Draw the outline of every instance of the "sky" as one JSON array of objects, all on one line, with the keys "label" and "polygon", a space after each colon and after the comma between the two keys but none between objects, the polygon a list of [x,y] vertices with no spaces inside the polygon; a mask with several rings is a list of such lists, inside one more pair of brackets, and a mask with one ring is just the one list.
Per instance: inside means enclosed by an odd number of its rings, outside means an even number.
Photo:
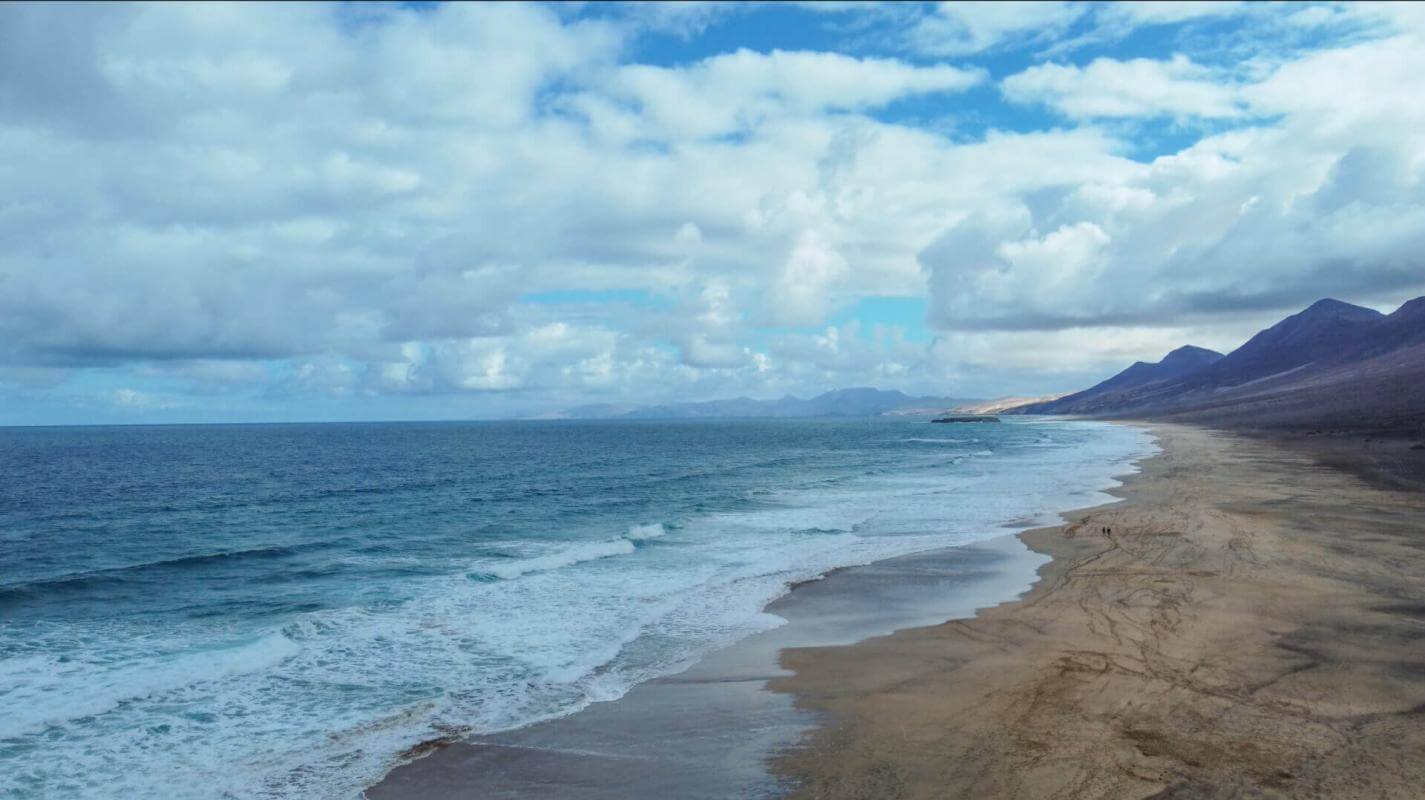
[{"label": "sky", "polygon": [[0,4],[0,425],[497,418],[547,415],[575,405],[784,396],[860,385],[953,397],[1035,395],[1085,387],[1136,360],[1154,360],[1185,342],[1227,351],[1269,324],[1327,295],[1388,311],[1425,289],[1425,5],[968,3],[923,4],[218,5]]}]

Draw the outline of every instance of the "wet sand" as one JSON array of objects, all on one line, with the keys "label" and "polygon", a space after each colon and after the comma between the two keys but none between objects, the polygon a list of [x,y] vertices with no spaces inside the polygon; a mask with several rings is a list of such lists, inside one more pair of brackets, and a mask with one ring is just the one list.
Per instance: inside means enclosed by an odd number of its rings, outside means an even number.
[{"label": "wet sand", "polygon": [[776,766],[803,798],[1214,798],[1257,797],[1420,798],[1425,786],[1425,494],[1407,490],[1420,476],[1379,474],[1393,468],[1377,454],[1357,454],[1349,439],[1318,446],[1300,439],[1284,442],[1175,425],[1152,425],[1164,450],[1116,492],[1127,501],[1071,515],[1068,525],[1023,534],[1030,548],[1053,557],[1026,598],[963,620],[900,632],[849,646],[787,649],[780,663],[795,674],[772,681],[802,707],[823,713],[825,722],[801,747],[778,758]]},{"label": "wet sand", "polygon": [[594,704],[578,713],[516,730],[433,745],[425,757],[395,768],[366,794],[372,800],[454,800],[458,798],[558,798],[562,800],[650,800],[784,797],[794,786],[771,770],[770,757],[805,740],[820,720],[818,713],[795,707],[792,696],[767,689],[769,680],[790,675],[777,664],[781,651],[790,647],[844,645],[904,628],[937,624],[1016,597],[1029,589],[1046,559],[1009,534],[988,541],[838,570],[821,580],[802,584],[766,609],[788,623],[713,653],[683,673],[642,683],[618,700]]}]

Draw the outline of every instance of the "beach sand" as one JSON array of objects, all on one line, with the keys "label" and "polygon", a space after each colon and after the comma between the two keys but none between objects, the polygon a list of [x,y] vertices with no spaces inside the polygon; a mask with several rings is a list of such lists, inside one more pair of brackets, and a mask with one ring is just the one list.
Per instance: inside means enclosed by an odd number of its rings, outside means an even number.
[{"label": "beach sand", "polygon": [[682,673],[641,683],[616,701],[596,703],[575,714],[510,731],[430,745],[426,756],[397,767],[366,793],[371,800],[455,800],[459,798],[558,798],[562,800],[705,800],[784,797],[792,787],[769,769],[769,756],[802,742],[820,719],[816,713],[794,707],[793,696],[768,690],[769,680],[791,674],[778,667],[779,656],[786,648],[848,644],[895,631],[973,615],[978,608],[994,605],[1027,592],[1047,558],[1033,552],[1010,533],[987,541],[837,570],[822,580],[801,584],[766,610],[787,620],[786,624],[716,651]]},{"label": "beach sand", "polygon": [[1425,503],[1422,456],[1407,443],[1348,436],[1250,436],[1155,423],[1162,450],[1113,493],[1124,501],[1069,514],[1067,524],[988,542],[849,568],[797,588],[769,608],[789,624],[718,651],[685,673],[644,683],[619,700],[516,731],[467,739],[400,767],[367,793],[374,800],[482,797],[599,799],[763,797],[848,798],[1421,797],[1425,780]]},{"label": "beach sand", "polygon": [[1152,425],[1164,449],[1116,492],[1125,502],[1074,513],[1065,526],[1023,534],[1029,547],[1053,557],[1026,598],[956,622],[902,631],[849,646],[785,649],[781,664],[794,673],[771,684],[826,721],[804,745],[779,757],[776,766],[806,798],[1026,798],[1265,797],[1420,798],[1425,791],[1425,494],[1390,487],[1410,486],[1419,476],[1389,475],[1391,463],[1341,437],[1319,445],[1301,437],[1282,442],[1174,425]]}]

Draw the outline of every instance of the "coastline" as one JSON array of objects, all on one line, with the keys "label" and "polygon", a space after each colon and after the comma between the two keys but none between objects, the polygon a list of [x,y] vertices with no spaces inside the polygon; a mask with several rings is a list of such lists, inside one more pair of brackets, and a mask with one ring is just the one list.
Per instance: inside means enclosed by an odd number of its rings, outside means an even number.
[{"label": "coastline", "polygon": [[1033,550],[1052,557],[1032,590],[1020,600],[940,625],[905,630],[845,647],[786,649],[780,662],[792,674],[771,684],[827,720],[803,746],[780,756],[776,764],[802,798],[977,797],[1416,797],[1425,775],[1425,656],[1425,631],[1425,498],[1340,470],[1343,444],[1318,453],[1305,444],[1154,422],[1160,450],[1112,492],[1124,501],[1066,515],[1067,524],[1020,534]]},{"label": "coastline", "polygon": [[709,653],[686,671],[640,683],[614,701],[595,703],[575,713],[509,731],[429,743],[408,753],[413,759],[393,769],[364,795],[372,800],[437,800],[472,796],[511,798],[553,797],[664,800],[668,798],[785,797],[795,786],[772,770],[771,756],[797,746],[822,723],[819,712],[797,707],[792,696],[769,689],[769,682],[792,675],[778,664],[782,652],[793,647],[838,647],[898,630],[936,624],[1011,600],[1029,590],[1046,558],[1025,547],[1016,534],[1008,533],[988,540],[838,569],[819,579],[800,582],[766,608],[787,623]]},{"label": "coastline", "polygon": [[[1033,587],[1051,558],[1025,545],[1024,522],[1005,522],[1006,532],[989,539],[834,569],[821,577],[793,584],[764,610],[786,623],[709,653],[684,672],[641,682],[616,700],[595,703],[569,715],[494,734],[462,736],[420,744],[362,796],[375,800],[481,797],[642,798],[784,797],[795,789],[794,780],[774,769],[776,756],[797,748],[825,722],[821,712],[801,706],[790,693],[772,690],[771,683],[793,675],[779,663],[789,649],[845,647],[872,638],[974,616],[979,610],[1014,602]],[[1112,485],[1097,488],[1097,497],[1107,497],[1145,458],[1137,455],[1114,474]],[[1065,520],[1077,511],[1055,510],[1044,512]]]}]

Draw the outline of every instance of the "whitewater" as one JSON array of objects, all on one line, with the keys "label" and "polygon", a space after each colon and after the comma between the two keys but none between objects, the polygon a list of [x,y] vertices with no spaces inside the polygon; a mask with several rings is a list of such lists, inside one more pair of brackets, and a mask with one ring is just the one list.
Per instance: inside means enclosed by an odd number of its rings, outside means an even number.
[{"label": "whitewater", "polygon": [[353,798],[415,745],[434,738],[507,730],[619,697],[637,683],[684,669],[707,652],[782,622],[763,609],[792,585],[843,566],[973,542],[1058,520],[1057,512],[1107,501],[1104,491],[1154,449],[1149,435],[1130,426],[1026,418],[993,425],[932,425],[912,420],[650,421],[0,429],[0,758],[0,797]]}]

